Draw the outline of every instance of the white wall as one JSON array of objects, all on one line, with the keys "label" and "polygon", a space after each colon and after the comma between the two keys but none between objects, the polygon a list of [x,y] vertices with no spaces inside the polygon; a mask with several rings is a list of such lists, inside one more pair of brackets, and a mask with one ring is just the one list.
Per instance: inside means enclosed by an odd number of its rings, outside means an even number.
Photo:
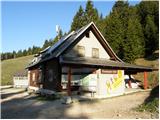
[{"label": "white wall", "polygon": [[72,50],[71,50],[63,56],[66,56],[77,57],[77,53],[78,51],[77,47],[78,45],[80,46],[84,46],[85,48],[85,57],[92,57],[92,48],[98,48],[99,50],[99,58],[103,58],[110,59],[109,55],[108,54],[103,47],[99,42],[95,36],[92,31],[89,32],[90,36],[89,34],[90,37],[88,38],[85,36],[74,46]]},{"label": "white wall", "polygon": [[[90,74],[72,75],[71,80],[73,86],[76,83],[83,86],[83,90],[87,90],[92,91],[92,90],[96,92],[95,97],[99,98],[112,97],[110,96],[122,95],[124,92],[125,88],[124,75],[124,71],[122,70],[117,70],[117,73],[111,74],[107,74],[101,73],[101,69],[97,69],[96,72]],[[67,74],[62,74],[62,83],[66,82],[67,85]],[[72,73],[74,71],[79,71],[82,69],[80,67],[79,70],[77,69],[72,69]],[[66,67],[61,69],[64,71],[62,72],[67,71],[67,69]],[[91,68],[87,68],[85,69],[91,70]],[[93,69],[92,70],[93,72]]]},{"label": "white wall", "polygon": [[[116,74],[101,74],[99,78],[98,86],[97,91],[97,96],[100,97],[108,97],[112,96],[121,95],[124,93],[125,89],[124,75],[124,71],[122,70],[118,70],[118,73]],[[121,73],[121,77],[119,76]]]},{"label": "white wall", "polygon": [[29,84],[28,77],[13,77],[14,88],[15,87],[27,88]]}]

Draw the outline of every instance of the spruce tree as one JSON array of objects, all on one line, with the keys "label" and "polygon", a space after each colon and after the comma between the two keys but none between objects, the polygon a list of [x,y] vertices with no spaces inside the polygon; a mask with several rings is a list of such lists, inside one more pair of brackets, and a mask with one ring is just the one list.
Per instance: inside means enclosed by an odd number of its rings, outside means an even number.
[{"label": "spruce tree", "polygon": [[126,32],[126,37],[123,49],[124,51],[124,56],[123,60],[130,63],[133,63],[135,59],[140,57],[143,56],[144,50],[143,32],[142,30],[141,23],[140,25],[139,20],[135,19],[131,19],[131,17],[128,22],[127,33]]},{"label": "spruce tree", "polygon": [[146,47],[145,45],[146,51],[146,56],[150,55],[151,54],[157,49],[158,49],[158,45],[159,41],[158,38],[157,34],[158,36],[157,31],[158,31],[156,26],[155,25],[154,21],[152,16],[148,15],[146,18],[146,24],[144,30],[145,37]]},{"label": "spruce tree", "polygon": [[74,15],[73,21],[71,25],[71,31],[76,30],[80,28],[85,25],[84,11],[82,7],[83,6],[80,6],[78,11],[75,16]]},{"label": "spruce tree", "polygon": [[141,1],[139,5],[137,5],[138,11],[138,13],[141,19],[141,22],[143,29],[145,40],[145,55],[147,56],[152,54],[155,50],[160,49],[158,48],[159,38],[159,2],[157,1]]},{"label": "spruce tree", "polygon": [[90,0],[88,0],[86,4],[85,15],[85,24],[87,24],[93,21],[96,25],[99,18],[98,11],[96,8],[94,8],[93,2]]},{"label": "spruce tree", "polygon": [[141,24],[140,25],[140,20],[138,15],[137,14],[137,9],[134,7],[130,7],[129,12],[127,25],[126,32],[126,39],[124,39],[123,50],[124,50],[123,53],[124,51],[124,56],[123,60],[130,63],[134,62],[135,59],[141,57],[145,56],[144,55],[144,48],[145,44],[144,40],[144,36]]},{"label": "spruce tree", "polygon": [[126,30],[128,23],[127,24],[128,18],[128,11],[129,7],[128,2],[121,1],[117,1],[114,6],[113,5],[112,11],[109,16],[106,17],[105,22],[106,20],[105,34],[104,36],[111,46],[112,48],[118,56],[122,59],[123,59],[124,55],[124,49],[123,51],[124,42],[125,38],[126,40]]},{"label": "spruce tree", "polygon": [[123,31],[123,25],[119,19],[119,16],[117,12],[115,10],[114,12],[110,14],[110,16],[106,18],[106,23],[105,34],[104,36],[114,51],[121,59],[122,57],[121,55],[120,57],[120,52],[123,52],[121,51],[120,50],[122,45],[123,39],[122,35],[124,34]]}]

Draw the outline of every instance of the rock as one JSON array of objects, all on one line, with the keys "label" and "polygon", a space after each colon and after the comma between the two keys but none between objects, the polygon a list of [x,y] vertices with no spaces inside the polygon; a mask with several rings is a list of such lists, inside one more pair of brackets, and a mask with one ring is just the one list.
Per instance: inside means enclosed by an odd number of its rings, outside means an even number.
[{"label": "rock", "polygon": [[61,100],[63,104],[71,104],[73,102],[71,97],[69,96],[65,96],[67,97],[63,97]]},{"label": "rock", "polygon": [[119,117],[123,116],[121,114],[117,114],[118,118]]}]

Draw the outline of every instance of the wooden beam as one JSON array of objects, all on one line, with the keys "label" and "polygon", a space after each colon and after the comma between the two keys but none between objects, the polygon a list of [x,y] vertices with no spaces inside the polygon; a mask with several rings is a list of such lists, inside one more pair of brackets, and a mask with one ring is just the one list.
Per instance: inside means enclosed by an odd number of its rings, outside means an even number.
[{"label": "wooden beam", "polygon": [[129,88],[132,88],[131,83],[131,79],[132,79],[130,74],[129,73],[129,78],[128,82]]},{"label": "wooden beam", "polygon": [[71,68],[69,66],[68,75],[68,79],[67,90],[68,96],[71,96]]},{"label": "wooden beam", "polygon": [[147,76],[147,72],[144,72],[144,89],[147,89],[148,85]]}]

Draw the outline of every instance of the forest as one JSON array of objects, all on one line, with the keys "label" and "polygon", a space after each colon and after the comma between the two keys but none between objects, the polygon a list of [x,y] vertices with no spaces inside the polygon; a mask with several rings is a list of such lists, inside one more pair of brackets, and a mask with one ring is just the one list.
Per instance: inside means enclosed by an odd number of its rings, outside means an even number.
[{"label": "forest", "polygon": [[3,60],[25,56],[35,54],[46,48],[46,47],[54,45],[58,40],[58,36],[62,37],[70,32],[74,30],[76,30],[89,23],[92,21],[94,22],[100,31],[103,35],[114,51],[122,60],[129,63],[133,63],[135,59],[143,57],[146,57],[154,53],[154,51],[159,49],[159,2],[157,1],[142,1],[134,6],[129,5],[128,1],[116,1],[112,8],[111,12],[107,16],[103,16],[94,6],[94,2],[89,0],[86,3],[86,7],[79,6],[79,10],[76,13],[71,24],[70,29],[67,33],[63,33],[63,30],[60,31],[58,35],[53,38],[44,41],[44,43],[42,47],[34,46],[27,49],[16,51],[11,52],[1,53],[1,60]]}]

